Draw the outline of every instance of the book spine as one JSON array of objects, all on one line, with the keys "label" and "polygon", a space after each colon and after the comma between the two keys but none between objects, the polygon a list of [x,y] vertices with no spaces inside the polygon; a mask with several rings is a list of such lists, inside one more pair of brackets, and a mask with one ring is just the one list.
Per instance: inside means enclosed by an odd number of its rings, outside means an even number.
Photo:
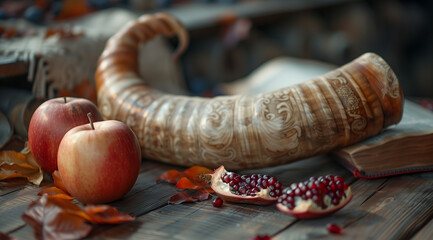
[{"label": "book spine", "polygon": [[358,169],[353,165],[343,159],[334,157],[334,158],[338,163],[351,172],[355,176],[353,177],[364,179],[374,179],[392,176],[405,174],[416,173],[424,172],[433,171],[433,165],[420,167],[413,167],[398,169],[380,172],[372,174],[367,173],[364,171]]}]

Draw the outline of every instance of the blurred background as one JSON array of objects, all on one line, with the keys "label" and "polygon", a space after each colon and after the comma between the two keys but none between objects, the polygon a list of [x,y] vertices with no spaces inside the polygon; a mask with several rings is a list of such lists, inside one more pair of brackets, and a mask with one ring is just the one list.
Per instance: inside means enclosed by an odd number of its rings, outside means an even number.
[{"label": "blurred background", "polygon": [[[143,14],[163,11],[171,13],[180,19],[189,31],[191,40],[189,47],[176,66],[167,65],[161,72],[165,77],[177,76],[180,92],[201,96],[213,96],[225,93],[220,89],[221,83],[229,83],[247,76],[264,63],[281,56],[320,61],[337,66],[344,64],[367,52],[376,52],[389,63],[399,79],[406,97],[418,100],[426,106],[433,108],[429,99],[433,98],[433,1],[421,0],[254,0],[66,0],[62,1],[48,0],[2,0],[0,6],[0,111],[8,115],[17,102],[26,102],[25,108],[29,108],[28,99],[36,97],[73,96],[84,97],[96,101],[93,78],[97,59],[103,48],[106,40],[128,21]],[[147,54],[147,65],[156,64],[156,69],[167,55],[166,47],[171,52],[176,46],[176,39],[170,39],[162,44],[153,45],[151,54]],[[26,115],[20,112],[21,119]],[[31,91],[22,94],[22,90]]]},{"label": "blurred background", "polygon": [[[384,0],[362,1],[332,0],[187,0],[67,0],[63,1],[45,0],[4,0],[0,2],[0,20],[5,21],[12,19],[24,19],[39,25],[50,24],[80,17],[113,8],[123,8],[138,14],[159,11],[173,12],[186,24],[191,33],[192,42],[182,62],[183,73],[189,89],[193,94],[215,94],[219,90],[215,89],[219,82],[228,82],[243,77],[269,59],[279,56],[288,56],[318,60],[338,65],[345,63],[368,51],[376,52],[388,61],[400,80],[406,95],[416,97],[433,97],[433,1],[421,0]],[[1,39],[21,38],[30,33],[6,28],[4,24],[0,26]]]}]

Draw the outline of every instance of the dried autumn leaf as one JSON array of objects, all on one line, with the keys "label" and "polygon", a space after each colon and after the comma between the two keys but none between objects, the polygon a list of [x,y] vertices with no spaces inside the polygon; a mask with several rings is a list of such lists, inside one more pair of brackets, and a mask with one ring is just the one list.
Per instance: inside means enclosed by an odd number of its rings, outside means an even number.
[{"label": "dried autumn leaf", "polygon": [[65,193],[59,188],[53,187],[42,190],[42,197],[38,200],[30,204],[22,216],[23,220],[33,228],[37,239],[78,239],[87,236],[93,227],[85,222],[101,224],[114,224],[132,221],[136,218],[120,213],[116,208],[106,205],[92,205],[88,206],[83,209],[69,200],[64,198]]},{"label": "dried autumn leaf", "polygon": [[194,166],[184,170],[184,172],[185,176],[191,180],[191,181],[201,185],[205,185],[206,183],[205,178],[204,176],[213,172],[211,169],[205,167],[199,166]]},{"label": "dried autumn leaf", "polygon": [[199,189],[203,187],[192,182],[189,178],[185,177],[183,177],[177,182],[176,187],[180,189]]},{"label": "dried autumn leaf", "polygon": [[181,192],[180,192],[172,196],[169,201],[170,204],[178,204],[192,202],[201,201],[205,200],[209,198],[209,193],[203,191],[191,190],[186,190]]},{"label": "dried autumn leaf", "polygon": [[180,204],[186,202],[193,202],[198,201],[192,197],[187,193],[183,191],[172,196],[169,201],[170,204]]},{"label": "dried autumn leaf", "polygon": [[185,175],[177,170],[169,170],[163,173],[157,178],[157,182],[163,182],[176,183]]},{"label": "dried autumn leaf", "polygon": [[82,238],[88,235],[92,227],[86,223],[84,218],[80,214],[82,211],[80,207],[72,203],[68,200],[55,197],[44,194],[40,199],[30,204],[29,206],[22,216],[23,220],[33,228],[37,239],[77,239]]},{"label": "dried autumn leaf", "polygon": [[108,205],[89,205],[85,207],[85,211],[88,216],[89,216],[90,220],[93,223],[104,224],[116,224],[120,223],[133,221],[135,218],[127,214],[123,214],[118,211],[118,209]]},{"label": "dried autumn leaf", "polygon": [[67,193],[61,189],[57,187],[49,187],[45,188],[38,193],[38,195],[42,196],[43,194],[47,194],[47,195],[59,198],[70,200],[74,199],[75,198],[71,196]]},{"label": "dried autumn leaf", "polygon": [[52,175],[53,176],[54,184],[56,187],[62,190],[66,193],[69,194],[62,180],[58,171],[59,170],[55,170]]},{"label": "dried autumn leaf", "polygon": [[38,186],[39,186],[43,179],[43,173],[40,167],[36,162],[26,143],[26,147],[20,152],[12,151],[0,151],[0,180],[12,178],[27,178],[28,181]]},{"label": "dried autumn leaf", "polygon": [[206,180],[207,176],[213,172],[211,169],[205,167],[199,166],[193,166],[181,172],[175,170],[171,170],[167,171],[162,174],[157,178],[157,182],[164,181],[171,183],[176,183],[176,187],[180,189],[184,189],[185,190],[174,195],[170,198],[169,203],[178,204],[185,202],[193,202],[199,200],[204,200],[209,198],[209,193],[214,193],[213,189],[211,188]]}]

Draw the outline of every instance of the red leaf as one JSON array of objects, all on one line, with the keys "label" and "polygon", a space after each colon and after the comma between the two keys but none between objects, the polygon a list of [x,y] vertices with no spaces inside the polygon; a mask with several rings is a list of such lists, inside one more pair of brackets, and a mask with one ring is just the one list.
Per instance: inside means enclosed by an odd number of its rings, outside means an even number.
[{"label": "red leaf", "polygon": [[85,207],[85,211],[89,216],[91,220],[90,221],[94,223],[103,224],[114,224],[133,221],[135,218],[127,214],[123,214],[118,211],[119,210],[111,206],[105,205],[89,205]]},{"label": "red leaf", "polygon": [[84,210],[79,206],[75,204],[68,199],[65,199],[66,194],[60,189],[55,187],[50,187],[41,191],[42,197],[38,200],[30,204],[22,216],[23,220],[33,228],[37,239],[78,239],[87,236],[91,230],[92,226],[86,223],[86,221],[93,223],[113,224],[133,221],[135,218],[125,214],[121,214],[116,208],[106,205],[101,205],[87,206]]},{"label": "red leaf", "polygon": [[174,204],[180,204],[186,202],[193,202],[197,201],[197,200],[193,198],[188,194],[186,192],[182,191],[174,195],[170,198],[169,203]]},{"label": "red leaf", "polygon": [[176,170],[171,170],[167,171],[162,174],[157,178],[157,182],[162,182],[177,183],[184,175],[184,174]]},{"label": "red leaf", "polygon": [[205,200],[209,198],[209,193],[205,191],[199,190],[201,191],[196,191],[195,193],[191,195],[193,198],[198,200],[201,201]]},{"label": "red leaf", "polygon": [[81,211],[80,207],[67,200],[60,198],[58,198],[44,194],[40,199],[30,204],[28,208],[22,216],[23,220],[27,223],[34,229],[35,237],[38,239],[77,239],[82,238],[88,235],[92,227],[84,222],[84,218],[73,213]]},{"label": "red leaf", "polygon": [[201,201],[205,200],[209,198],[209,193],[204,191],[188,190],[177,193],[170,198],[169,203],[174,204],[180,204],[186,202],[190,202]]}]

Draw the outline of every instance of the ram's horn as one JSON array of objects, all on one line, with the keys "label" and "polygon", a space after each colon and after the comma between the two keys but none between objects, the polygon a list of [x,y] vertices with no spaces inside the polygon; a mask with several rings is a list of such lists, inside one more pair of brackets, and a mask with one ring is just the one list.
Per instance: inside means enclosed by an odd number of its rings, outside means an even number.
[{"label": "ram's horn", "polygon": [[177,20],[168,14],[157,14],[144,16],[126,26],[109,40],[106,47],[99,60],[96,76],[99,107],[105,119],[116,119],[127,123],[138,137],[144,157],[183,166],[198,165],[213,167],[223,164],[229,169],[252,168],[263,167],[290,162],[354,143],[379,133],[383,128],[399,122],[402,116],[403,94],[398,81],[394,73],[382,58],[372,53],[365,54],[342,67],[304,83],[256,95],[238,95],[209,98],[192,97],[166,94],[151,88],[139,77],[137,60],[139,44],[160,35],[169,36],[178,36],[180,44],[177,53],[180,54],[186,47],[188,40],[187,32]]}]

